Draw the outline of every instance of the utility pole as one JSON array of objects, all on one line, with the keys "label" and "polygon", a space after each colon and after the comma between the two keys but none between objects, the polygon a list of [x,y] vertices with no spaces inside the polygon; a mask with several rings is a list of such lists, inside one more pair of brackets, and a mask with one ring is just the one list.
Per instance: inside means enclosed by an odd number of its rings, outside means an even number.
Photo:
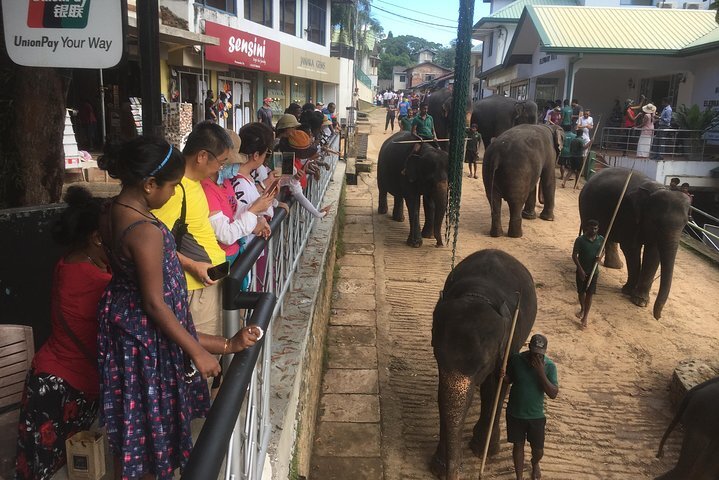
[{"label": "utility pole", "polygon": [[137,2],[137,22],[139,34],[139,46],[140,62],[142,70],[141,84],[142,98],[142,114],[143,134],[159,137],[164,137],[161,112],[159,34],[159,9],[158,0],[142,0]]}]

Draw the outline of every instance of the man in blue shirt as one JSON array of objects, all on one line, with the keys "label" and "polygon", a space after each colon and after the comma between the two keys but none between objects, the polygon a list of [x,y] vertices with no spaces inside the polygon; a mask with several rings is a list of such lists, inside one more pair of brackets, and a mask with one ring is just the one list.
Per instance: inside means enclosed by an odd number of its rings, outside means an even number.
[{"label": "man in blue shirt", "polygon": [[559,392],[556,366],[553,361],[546,356],[547,344],[546,336],[535,334],[530,339],[528,351],[514,354],[510,357],[504,381],[512,384],[506,414],[508,442],[513,444],[513,461],[517,480],[523,480],[525,440],[530,442],[531,451],[532,479],[541,479],[541,472],[539,463],[543,456],[546,420],[544,408],[544,394],[553,400]]},{"label": "man in blue shirt", "polygon": [[401,101],[398,105],[399,116],[400,126],[402,118],[407,116],[410,105],[409,101],[403,96]]},{"label": "man in blue shirt", "polygon": [[[669,148],[671,143],[671,133],[658,131],[656,134],[655,141],[658,145],[655,146],[656,153],[650,157],[653,159],[659,160],[663,158],[661,154],[669,152]],[[662,109],[657,126],[659,130],[671,128],[673,113],[669,98],[662,98]]]}]

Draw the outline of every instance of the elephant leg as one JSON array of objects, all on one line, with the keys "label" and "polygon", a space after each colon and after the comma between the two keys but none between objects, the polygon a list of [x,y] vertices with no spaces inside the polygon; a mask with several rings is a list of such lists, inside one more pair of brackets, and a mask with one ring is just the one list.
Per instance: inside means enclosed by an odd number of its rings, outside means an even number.
[{"label": "elephant leg", "polygon": [[649,298],[649,292],[653,282],[659,263],[659,252],[656,243],[645,245],[641,265],[639,272],[637,284],[631,299],[635,305],[643,307],[647,306]]},{"label": "elephant leg", "polygon": [[[628,276],[627,281],[622,288],[622,293],[628,295],[633,295],[638,283],[640,268],[641,270],[641,254],[639,246],[622,244],[621,248],[624,254],[627,265]],[[611,242],[606,245],[613,245],[615,254],[616,254],[616,243]],[[605,255],[605,257],[605,267],[607,260]]]},{"label": "elephant leg", "polygon": [[446,180],[437,184],[432,194],[434,195],[434,219],[433,223],[434,231],[434,236],[436,240],[436,247],[440,247],[444,245],[442,227],[447,207],[447,203],[448,185]]},{"label": "elephant leg", "polygon": [[424,218],[425,222],[423,227],[421,233],[422,238],[432,238],[434,233],[434,214],[435,206],[431,194],[427,193],[422,195],[422,200],[424,211]]},{"label": "elephant leg", "polygon": [[522,216],[523,218],[522,204],[518,202],[514,201],[515,202],[509,202],[510,217],[508,233],[508,236],[514,238],[519,238],[523,236],[522,227]]},{"label": "elephant leg", "polygon": [[409,235],[407,241],[407,245],[417,248],[422,245],[422,239],[419,226],[419,214],[420,202],[419,195],[413,194],[405,197],[405,204],[406,202],[409,217],[410,229]]},{"label": "elephant leg", "polygon": [[554,167],[552,163],[551,167],[545,167],[540,178],[540,191],[543,197],[543,209],[540,214],[540,218],[547,221],[553,221],[554,217],[553,213],[555,205],[555,195],[556,181],[554,177]]},{"label": "elephant leg", "polygon": [[521,217],[527,219],[536,219],[536,205],[537,189],[536,185],[529,193],[525,202],[524,208],[521,212]]},{"label": "elephant leg", "polygon": [[457,372],[449,372],[439,368],[438,402],[440,419],[440,438],[437,449],[430,462],[430,469],[436,476],[450,480],[459,480],[459,473],[461,465],[461,456],[462,452],[461,445],[462,429],[468,408],[471,402],[474,386],[472,379]]},{"label": "elephant leg", "polygon": [[394,195],[394,203],[393,207],[392,220],[399,222],[404,222],[404,198],[400,195]]},{"label": "elephant leg", "polygon": [[[683,480],[687,479],[698,480],[716,480],[718,464],[716,456],[716,452],[709,447],[713,444],[716,451],[716,441],[712,442],[708,440],[706,436],[698,432],[695,424],[694,426],[687,428],[682,444],[678,461],[674,468],[662,475],[658,477],[654,480]],[[712,472],[712,463],[714,469]]]},{"label": "elephant leg", "polygon": [[379,189],[378,214],[386,214],[388,210],[387,194],[386,190]]},{"label": "elephant leg", "polygon": [[617,242],[608,241],[605,249],[604,266],[607,268],[618,269],[622,268],[623,265],[619,256]]},{"label": "elephant leg", "polygon": [[[497,376],[489,374],[480,387],[481,410],[479,418],[473,429],[473,435],[469,445],[474,454],[478,457],[482,457],[491,418],[491,409],[493,405],[497,387],[499,380]],[[502,406],[501,401],[497,409],[491,431],[488,455],[493,456],[500,452],[500,433],[499,429]],[[499,397],[503,399],[507,386],[503,384]]]},{"label": "elephant leg", "polygon": [[501,237],[504,233],[502,227],[502,199],[500,194],[496,189],[487,195],[490,204],[491,214],[491,224],[490,235],[493,237]]}]

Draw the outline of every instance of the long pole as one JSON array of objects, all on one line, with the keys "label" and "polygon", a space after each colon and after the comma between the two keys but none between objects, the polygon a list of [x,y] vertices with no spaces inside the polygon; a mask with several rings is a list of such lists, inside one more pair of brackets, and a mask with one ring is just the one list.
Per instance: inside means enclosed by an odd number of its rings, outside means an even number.
[{"label": "long pole", "polygon": [[103,74],[103,70],[101,69],[99,70],[100,90],[100,106],[102,121],[101,125],[102,139],[103,148],[106,142],[106,137],[107,133],[106,124],[105,99],[105,90]]},{"label": "long pole", "polygon": [[588,291],[592,280],[597,270],[598,263],[603,253],[609,238],[615,220],[632,176],[634,170],[630,170],[615,208],[612,216],[605,236],[602,242],[598,256],[595,260],[590,275],[586,284],[585,291]]},{"label": "long pole", "polygon": [[158,137],[163,137],[160,96],[160,64],[159,41],[159,11],[158,0],[144,0],[137,3],[137,20],[139,36],[139,45],[140,61],[142,69],[141,81],[142,103],[142,116],[143,134]]},{"label": "long pole", "polygon": [[574,189],[576,189],[580,178],[586,166],[591,146],[593,146],[597,131],[599,126],[601,122],[601,117],[594,128],[589,148],[588,147],[586,153],[583,157],[582,165],[579,172],[578,172],[575,180]]},{"label": "long pole", "polygon": [[[488,431],[485,442],[480,470],[479,477],[481,480],[485,464],[491,437],[494,422],[499,402],[504,378],[500,378],[496,392],[492,409]],[[521,297],[519,292],[517,292],[517,302],[507,343],[502,362],[501,372],[505,371],[511,349],[514,334],[520,308]]]}]

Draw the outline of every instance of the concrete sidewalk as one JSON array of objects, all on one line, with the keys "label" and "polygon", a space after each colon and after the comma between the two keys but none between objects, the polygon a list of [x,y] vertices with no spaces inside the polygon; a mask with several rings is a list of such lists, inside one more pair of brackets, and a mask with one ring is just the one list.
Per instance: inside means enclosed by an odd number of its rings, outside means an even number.
[{"label": "concrete sidewalk", "polygon": [[344,244],[344,256],[338,258],[339,272],[333,287],[333,299],[327,339],[327,357],[320,401],[311,467],[310,478],[326,480],[351,478],[355,480],[379,480],[384,476],[381,452],[380,401],[379,403],[376,311],[375,292],[375,267],[372,193],[367,183],[367,176],[361,176],[356,186],[346,185],[345,214],[345,225],[340,243]]}]

